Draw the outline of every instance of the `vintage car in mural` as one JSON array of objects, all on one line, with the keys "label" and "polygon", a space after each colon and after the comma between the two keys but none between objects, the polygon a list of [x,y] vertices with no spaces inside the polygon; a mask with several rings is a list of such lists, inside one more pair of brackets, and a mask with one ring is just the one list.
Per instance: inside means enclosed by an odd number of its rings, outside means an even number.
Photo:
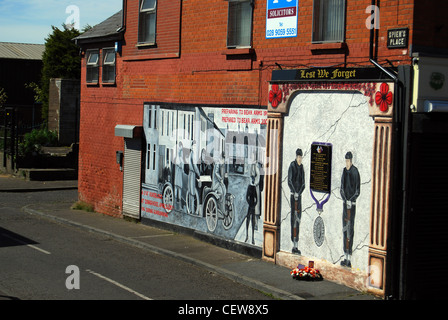
[{"label": "vintage car in mural", "polygon": [[213,163],[212,176],[210,180],[207,176],[202,176],[199,180],[199,186],[202,190],[202,201],[199,203],[203,203],[203,214],[206,218],[207,227],[209,231],[213,232],[216,228],[218,220],[222,220],[222,224],[225,230],[231,229],[234,219],[235,212],[234,207],[234,200],[235,196],[227,191],[228,189],[228,182],[227,173],[223,172],[226,165],[218,163]]},{"label": "vintage car in mural", "polygon": [[[194,174],[194,181],[191,177],[192,164],[185,164],[179,174],[175,174],[174,183],[176,185],[176,179],[182,179],[182,186],[188,185],[188,187],[181,189],[180,196],[181,210],[187,214],[199,217],[205,217],[208,230],[212,233],[216,228],[219,219],[226,230],[231,229],[234,219],[234,200],[235,196],[228,192],[228,178],[223,161],[213,161],[205,162],[202,157],[198,166],[198,175]],[[172,210],[175,206],[174,188],[170,181],[166,181],[160,184],[160,190],[162,190],[162,199],[165,210]]]},{"label": "vintage car in mural", "polygon": [[157,190],[161,196],[162,206],[167,214],[174,210],[198,217],[205,217],[208,230],[212,233],[216,228],[218,220],[222,221],[223,228],[227,230],[231,228],[234,220],[234,196],[228,192],[228,182],[225,161],[225,135],[212,120],[213,114],[208,115],[199,107],[187,107],[181,110],[176,110],[148,104],[145,109],[144,126],[146,140],[145,175],[144,184]]}]

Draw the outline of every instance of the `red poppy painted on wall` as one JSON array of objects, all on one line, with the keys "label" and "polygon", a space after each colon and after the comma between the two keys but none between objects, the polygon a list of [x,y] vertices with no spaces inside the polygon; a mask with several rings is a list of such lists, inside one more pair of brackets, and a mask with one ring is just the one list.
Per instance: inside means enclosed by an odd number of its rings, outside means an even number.
[{"label": "red poppy painted on wall", "polygon": [[385,112],[388,110],[389,105],[391,105],[393,101],[393,96],[392,92],[389,91],[389,85],[386,83],[382,83],[380,87],[380,91],[376,92],[375,99],[376,104],[379,106],[380,111]]},{"label": "red poppy painted on wall", "polygon": [[277,84],[273,84],[271,89],[269,92],[269,101],[271,104],[273,108],[277,108],[278,106],[281,102],[283,94],[282,91]]}]

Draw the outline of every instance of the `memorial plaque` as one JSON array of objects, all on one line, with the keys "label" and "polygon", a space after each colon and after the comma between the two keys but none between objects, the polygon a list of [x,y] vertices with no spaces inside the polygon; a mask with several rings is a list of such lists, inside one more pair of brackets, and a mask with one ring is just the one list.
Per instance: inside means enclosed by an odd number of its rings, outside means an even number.
[{"label": "memorial plaque", "polygon": [[327,193],[331,193],[331,173],[332,151],[332,145],[328,143],[321,143],[313,142],[311,148],[311,166],[310,183],[310,187],[312,191]]}]

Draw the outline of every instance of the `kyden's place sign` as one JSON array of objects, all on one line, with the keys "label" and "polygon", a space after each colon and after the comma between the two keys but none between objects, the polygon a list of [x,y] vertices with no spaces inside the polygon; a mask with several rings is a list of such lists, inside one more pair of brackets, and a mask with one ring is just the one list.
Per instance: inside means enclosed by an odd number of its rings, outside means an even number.
[{"label": "kyden's place sign", "polygon": [[268,39],[290,37],[297,37],[298,6],[299,0],[267,0],[266,21],[266,38]]}]

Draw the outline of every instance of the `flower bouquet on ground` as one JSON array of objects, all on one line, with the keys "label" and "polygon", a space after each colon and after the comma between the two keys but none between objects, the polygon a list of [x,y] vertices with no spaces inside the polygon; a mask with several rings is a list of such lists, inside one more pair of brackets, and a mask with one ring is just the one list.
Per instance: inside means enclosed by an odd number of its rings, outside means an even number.
[{"label": "flower bouquet on ground", "polygon": [[293,278],[294,279],[298,280],[315,281],[323,280],[323,278],[319,270],[309,266],[307,267],[306,267],[302,265],[298,265],[298,267],[294,268],[290,273]]}]

